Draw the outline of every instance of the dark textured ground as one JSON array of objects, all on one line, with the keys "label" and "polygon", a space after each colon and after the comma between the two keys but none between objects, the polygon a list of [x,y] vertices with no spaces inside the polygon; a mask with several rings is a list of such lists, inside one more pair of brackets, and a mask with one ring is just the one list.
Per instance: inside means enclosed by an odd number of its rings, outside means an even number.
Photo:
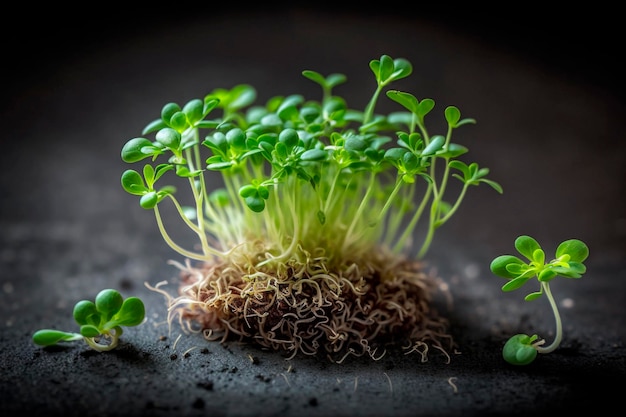
[{"label": "dark textured ground", "polygon": [[[552,411],[599,411],[621,406],[612,386],[625,377],[626,232],[624,111],[622,69],[610,47],[615,32],[614,19],[591,12],[556,25],[554,17],[523,15],[517,21],[459,13],[380,13],[326,13],[291,7],[286,13],[202,13],[194,19],[173,13],[153,19],[96,10],[86,19],[60,17],[26,25],[34,32],[14,31],[5,35],[0,194],[0,413],[6,415],[181,416],[363,416],[544,415]],[[176,256],[163,243],[150,215],[119,187],[119,176],[126,167],[119,159],[120,147],[158,113],[165,101],[184,102],[214,89],[244,82],[257,86],[260,97],[297,92],[314,95],[318,90],[298,74],[304,69],[347,74],[349,82],[338,92],[356,106],[364,106],[374,85],[367,63],[383,54],[410,59],[415,73],[401,86],[417,96],[434,98],[439,107],[454,104],[479,124],[466,129],[472,159],[491,169],[491,177],[503,184],[504,196],[486,187],[473,188],[457,216],[441,230],[427,260],[449,286],[454,300],[450,310],[440,301],[460,350],[449,363],[435,352],[422,364],[416,356],[390,353],[378,362],[363,358],[334,364],[307,357],[286,361],[281,355],[235,344],[208,344],[197,336],[183,335],[175,324],[168,338],[164,298],[143,286],[175,278],[178,272],[165,261]],[[501,345],[513,332],[536,332],[549,338],[554,325],[546,300],[525,304],[520,293],[501,294],[501,281],[487,269],[492,257],[511,252],[514,238],[529,233],[551,250],[561,241],[575,236],[589,245],[588,273],[580,280],[553,283],[566,331],[561,348],[526,367],[509,367],[500,356]],[[108,353],[91,352],[83,342],[47,350],[32,344],[31,334],[40,327],[76,330],[70,313],[74,304],[108,286],[145,299],[148,323],[125,331],[120,348]]]}]

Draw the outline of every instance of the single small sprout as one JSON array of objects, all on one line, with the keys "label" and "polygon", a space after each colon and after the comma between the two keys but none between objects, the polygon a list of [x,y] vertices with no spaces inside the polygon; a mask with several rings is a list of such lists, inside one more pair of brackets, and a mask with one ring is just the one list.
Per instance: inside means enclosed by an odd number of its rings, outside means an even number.
[{"label": "single small sprout", "polygon": [[97,295],[94,302],[87,300],[79,301],[75,306],[73,312],[74,319],[80,326],[80,333],[67,332],[51,329],[41,329],[33,334],[33,343],[42,346],[50,346],[62,342],[68,342],[83,339],[92,348],[98,351],[108,351],[113,349],[118,345],[119,339],[123,332],[122,326],[130,327],[139,325],[143,322],[145,315],[145,308],[143,302],[138,297],[129,297],[124,300],[121,294],[113,289],[104,289]]},{"label": "single small sprout", "polygon": [[545,253],[536,240],[530,236],[522,235],[515,240],[515,248],[528,259],[528,263],[513,255],[502,255],[495,258],[490,265],[490,269],[494,274],[510,280],[502,287],[502,291],[507,292],[518,289],[533,277],[537,277],[540,284],[540,290],[529,294],[525,297],[525,301],[532,301],[545,294],[548,298],[554,314],[556,323],[556,333],[554,341],[549,345],[544,347],[545,340],[539,339],[537,335],[530,336],[523,334],[517,334],[508,340],[503,349],[503,356],[506,361],[514,365],[527,365],[534,361],[538,353],[549,353],[555,350],[561,343],[563,330],[560,316],[557,306],[550,289],[549,282],[558,275],[567,278],[580,278],[587,270],[583,263],[590,253],[586,244],[576,239],[565,240],[557,248],[554,259],[545,263]]}]

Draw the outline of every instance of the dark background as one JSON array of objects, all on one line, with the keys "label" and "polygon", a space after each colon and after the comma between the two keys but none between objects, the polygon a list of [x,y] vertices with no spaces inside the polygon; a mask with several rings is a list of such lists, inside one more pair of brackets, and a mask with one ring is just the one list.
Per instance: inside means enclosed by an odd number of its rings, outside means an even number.
[{"label": "dark background", "polygon": [[[186,26],[207,19],[217,21],[244,16],[263,16],[297,14],[317,15],[330,20],[358,17],[371,19],[372,29],[380,18],[415,19],[416,24],[437,25],[454,34],[496,47],[504,53],[517,55],[530,62],[550,67],[577,82],[589,82],[616,93],[624,94],[624,62],[619,56],[624,44],[619,13],[601,4],[588,8],[566,10],[528,5],[524,7],[482,10],[474,7],[427,5],[423,6],[400,4],[357,7],[352,4],[319,1],[309,6],[284,2],[265,2],[261,5],[195,5],[189,8],[169,7],[152,7],[142,10],[126,5],[107,2],[94,3],[89,11],[76,7],[38,6],[35,15],[22,5],[17,5],[11,19],[14,24],[2,27],[6,59],[3,66],[7,80],[30,77],[41,78],[41,74],[62,63],[92,53],[102,47],[122,42],[129,37],[155,33],[175,32]],[[230,38],[241,36],[242,28],[234,27],[225,35]],[[7,83],[9,93],[19,92],[19,83]]]},{"label": "dark background", "polygon": [[[0,195],[0,316],[0,408],[3,416],[42,413],[49,415],[362,415],[546,415],[556,412],[597,412],[621,405],[611,391],[626,372],[624,345],[626,242],[624,99],[621,24],[617,13],[595,4],[592,10],[546,10],[542,7],[482,11],[466,8],[400,6],[383,4],[356,7],[317,2],[315,8],[281,4],[209,6],[170,4],[137,11],[129,5],[90,3],[89,8],[16,5],[3,26],[3,81]],[[156,116],[165,102],[201,97],[210,89],[248,82],[258,87],[260,99],[299,91],[313,96],[319,91],[299,75],[303,69],[347,73],[349,82],[337,92],[364,107],[373,86],[367,63],[383,54],[411,59],[415,73],[402,85],[419,97],[433,97],[439,106],[454,104],[479,123],[465,132],[471,154],[506,190],[502,196],[485,186],[471,189],[459,213],[439,233],[427,260],[450,287],[454,301],[448,315],[461,353],[448,364],[435,354],[426,364],[397,353],[376,362],[366,359],[335,365],[303,357],[287,362],[279,355],[246,346],[209,344],[209,354],[181,355],[189,347],[205,346],[196,336],[184,335],[175,343],[180,330],[175,324],[171,336],[162,325],[166,309],[161,297],[143,286],[175,278],[177,272],[164,263],[174,256],[159,237],[153,217],[119,186],[119,176],[126,167],[119,159],[120,147]],[[520,293],[501,294],[501,281],[491,275],[486,266],[497,255],[512,251],[515,236],[530,233],[550,250],[565,238],[578,237],[589,245],[588,273],[580,280],[553,283],[557,302],[571,301],[574,307],[561,309],[565,332],[562,347],[525,368],[509,367],[500,356],[501,345],[516,331],[553,335],[553,321],[545,300],[525,304]],[[37,328],[74,329],[70,307],[78,300],[92,297],[103,287],[113,287],[146,300],[149,322],[124,333],[121,348],[107,354],[94,353],[79,343],[49,350],[34,346],[29,338]],[[248,356],[258,357],[260,364],[252,366]]]}]

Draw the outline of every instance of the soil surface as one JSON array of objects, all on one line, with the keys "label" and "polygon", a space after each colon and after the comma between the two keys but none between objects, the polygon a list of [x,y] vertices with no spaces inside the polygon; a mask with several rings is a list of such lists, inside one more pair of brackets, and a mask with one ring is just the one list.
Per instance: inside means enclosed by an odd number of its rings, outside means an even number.
[{"label": "soil surface", "polygon": [[[460,13],[364,13],[291,7],[269,8],[246,13],[224,10],[161,14],[153,17],[102,10],[85,17],[49,19],[37,25],[37,36],[6,33],[5,87],[0,107],[3,130],[0,158],[0,411],[1,415],[128,416],[451,416],[546,415],[552,412],[600,412],[622,406],[612,387],[626,376],[625,350],[626,288],[626,142],[622,128],[625,114],[623,68],[607,45],[617,31],[610,18],[591,13],[554,28],[547,17],[520,16],[518,21]],[[454,105],[478,123],[458,133],[470,150],[468,157],[491,170],[490,177],[504,186],[503,196],[484,186],[471,188],[458,214],[440,230],[424,264],[447,284],[451,298],[437,298],[432,306],[447,315],[458,349],[449,357],[432,350],[427,361],[393,350],[377,361],[362,356],[338,364],[304,355],[288,360],[283,355],[241,343],[207,343],[199,335],[185,334],[176,322],[168,329],[164,296],[145,287],[166,280],[175,292],[178,272],[167,260],[184,261],[161,240],[153,216],[121,188],[119,177],[128,166],[120,160],[121,146],[158,115],[164,103],[202,97],[214,88],[249,82],[259,90],[259,100],[295,93],[318,98],[318,88],[299,74],[305,69],[346,74],[349,81],[336,91],[356,107],[364,107],[375,85],[367,63],[383,54],[410,59],[415,73],[395,87],[435,101],[434,124],[446,105]],[[550,341],[556,327],[546,299],[525,303],[525,290],[501,293],[502,280],[489,272],[489,262],[497,255],[514,252],[513,241],[520,234],[532,235],[551,253],[563,239],[578,238],[589,244],[588,273],[580,280],[556,279],[552,286],[564,325],[564,338],[559,349],[522,368],[509,365],[500,357],[503,344],[514,333],[537,333]],[[80,341],[44,350],[31,342],[32,332],[42,328],[77,331],[71,312],[76,301],[94,297],[102,288],[118,288],[124,296],[139,295],[146,303],[147,323],[125,330],[119,348],[99,354]]]}]

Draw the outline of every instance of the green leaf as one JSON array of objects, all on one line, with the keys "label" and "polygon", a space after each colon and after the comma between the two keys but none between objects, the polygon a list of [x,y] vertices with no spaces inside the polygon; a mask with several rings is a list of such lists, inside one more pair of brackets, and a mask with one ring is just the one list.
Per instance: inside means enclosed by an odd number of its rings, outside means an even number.
[{"label": "green leaf", "polygon": [[490,267],[492,273],[501,277],[507,278],[509,279],[514,278],[518,275],[513,274],[507,270],[507,265],[513,264],[526,265],[522,260],[515,256],[511,255],[501,255],[496,258],[491,262]]},{"label": "green leaf", "polygon": [[143,170],[143,176],[145,180],[148,187],[150,188],[153,186],[154,182],[154,176],[155,172],[153,167],[149,164],[145,164]]},{"label": "green leaf", "polygon": [[159,130],[168,126],[161,118],[154,120],[145,126],[141,133],[142,135],[146,135],[150,133],[155,132]]},{"label": "green leaf", "polygon": [[140,206],[145,209],[152,209],[156,206],[159,201],[158,195],[156,191],[151,191],[141,196],[140,201]]},{"label": "green leaf", "polygon": [[370,68],[373,72],[375,76],[378,83],[383,84],[391,75],[393,71],[393,62],[392,58],[387,55],[382,55],[380,60],[374,60],[370,61]]},{"label": "green leaf", "polygon": [[468,148],[458,144],[450,143],[447,147],[442,149],[435,155],[445,158],[456,158],[468,152]]},{"label": "green leaf", "polygon": [[302,72],[302,75],[311,80],[315,82],[321,86],[325,89],[331,89],[336,86],[346,81],[346,76],[342,74],[336,73],[328,75],[326,78],[318,72],[310,70],[306,70]]},{"label": "green leaf", "polygon": [[211,149],[215,155],[219,155],[225,157],[228,151],[229,145],[225,135],[221,132],[216,132],[211,136],[207,136],[205,140],[201,143]]},{"label": "green leaf", "polygon": [[404,168],[410,173],[413,173],[419,166],[419,161],[417,157],[412,153],[410,152],[406,152],[403,156],[402,160]]},{"label": "green leaf", "polygon": [[523,286],[531,277],[527,276],[521,276],[511,280],[506,284],[502,286],[501,290],[504,292],[509,292],[517,289]]},{"label": "green leaf", "polygon": [[80,328],[80,334],[85,337],[89,338],[93,338],[99,336],[101,333],[100,329],[94,325],[86,324],[87,325],[82,325]]},{"label": "green leaf", "polygon": [[297,120],[299,116],[298,106],[305,100],[301,95],[291,95],[284,100],[279,107],[276,112],[279,117],[283,120],[288,121],[293,120]]},{"label": "green leaf", "polygon": [[346,150],[351,151],[360,152],[365,150],[367,146],[367,144],[362,138],[353,136],[352,137],[348,137],[345,142],[344,147]]},{"label": "green leaf", "polygon": [[394,59],[394,68],[395,70],[393,76],[393,80],[397,80],[408,77],[412,72],[412,67],[411,63],[407,60],[403,58]]},{"label": "green leaf", "polygon": [[116,326],[127,326],[127,327],[140,325],[145,317],[145,307],[143,301],[136,297],[128,297],[123,303],[120,309],[111,319],[104,328],[109,329]]},{"label": "green leaf", "polygon": [[543,291],[537,291],[539,292],[534,292],[527,295],[524,299],[526,301],[531,301],[535,300],[543,295]]},{"label": "green leaf", "polygon": [[[312,106],[306,106],[302,108],[301,108],[298,116],[308,124],[311,124],[315,122],[320,115],[320,109]],[[309,129],[311,129],[311,126],[309,126]]]},{"label": "green leaf", "polygon": [[170,121],[175,114],[181,111],[180,107],[177,103],[171,102],[166,104],[162,107],[161,114],[161,119],[165,122],[168,127],[170,123]]},{"label": "green leaf", "polygon": [[305,151],[300,155],[300,159],[303,161],[321,161],[327,158],[327,152],[323,150],[319,149],[311,149],[306,151]]},{"label": "green leaf", "polygon": [[551,280],[558,275],[554,268],[545,268],[539,273],[537,277],[540,282],[547,282]]},{"label": "green leaf", "polygon": [[374,60],[370,61],[370,68],[374,74],[379,85],[385,85],[392,81],[401,79],[409,76],[412,72],[412,66],[408,60],[402,58],[394,59],[387,55],[382,55],[380,60]]},{"label": "green leaf", "polygon": [[[205,117],[215,108],[219,105],[219,99],[210,98],[204,101],[203,112],[203,117]],[[216,123],[208,121],[201,121],[197,123],[197,127],[213,128],[218,127]]]},{"label": "green leaf", "polygon": [[255,196],[249,196],[244,199],[244,200],[246,204],[252,211],[257,212],[261,212],[264,210],[265,206],[265,202],[262,198]]},{"label": "green leaf", "polygon": [[503,357],[507,362],[513,365],[527,365],[534,361],[538,353],[537,349],[531,343],[535,340],[524,334],[517,334],[509,339],[504,346],[502,351]]},{"label": "green leaf", "polygon": [[54,345],[60,342],[71,341],[82,339],[82,335],[74,333],[70,333],[56,330],[52,329],[42,329],[35,332],[32,337],[34,343],[41,346],[49,346]]},{"label": "green leaf", "polygon": [[203,119],[204,115],[204,102],[199,99],[193,99],[188,102],[182,109],[183,112],[186,116],[187,120],[191,126],[195,126],[196,123]]},{"label": "green leaf", "polygon": [[172,164],[158,164],[155,170],[154,180],[155,182],[165,173],[175,168],[173,166]]},{"label": "green leaf", "polygon": [[435,104],[434,100],[427,98],[421,101],[418,106],[417,113],[417,114],[422,122],[423,122],[424,117],[434,108]]},{"label": "green leaf", "polygon": [[227,132],[225,136],[228,143],[231,148],[232,149],[238,152],[243,151],[246,147],[246,135],[244,131],[240,128],[233,128]]},{"label": "green leaf", "polygon": [[555,272],[555,273],[561,276],[568,278],[580,278],[583,274],[574,269],[560,266],[556,266],[551,269]]},{"label": "green leaf", "polygon": [[387,150],[386,150],[384,155],[384,159],[391,161],[395,161],[402,160],[402,159],[407,152],[409,152],[407,149],[403,148],[391,148]]},{"label": "green leaf", "polygon": [[264,199],[266,199],[265,200],[269,198],[269,190],[267,186],[263,185],[259,185],[257,188],[258,195]]},{"label": "green leaf", "polygon": [[336,73],[332,73],[334,74],[329,74],[326,78],[326,83],[329,88],[332,88],[338,85],[346,82],[347,78],[344,74]]},{"label": "green leaf", "polygon": [[126,142],[121,151],[121,157],[123,161],[129,163],[133,163],[144,159],[149,157],[153,154],[144,151],[147,149],[151,149],[155,148],[152,142],[145,138],[137,137],[139,138],[133,138]]},{"label": "green leaf", "polygon": [[401,105],[411,112],[417,114],[418,112],[418,101],[415,96],[409,93],[395,90],[390,90],[386,92],[387,97]]},{"label": "green leaf", "polygon": [[229,112],[233,112],[243,108],[253,103],[256,98],[256,91],[252,86],[245,84],[241,84],[234,87],[230,90],[218,89],[214,90],[211,94],[207,95],[204,100],[206,104],[211,100],[219,100],[219,107],[226,108]]},{"label": "green leaf", "polygon": [[302,70],[302,75],[307,78],[322,86],[326,86],[326,81],[323,75],[315,71],[311,70],[304,70],[303,72]]},{"label": "green leaf", "polygon": [[298,144],[299,140],[299,136],[295,129],[288,128],[281,131],[278,138],[279,142],[284,144],[289,151]]},{"label": "green leaf", "polygon": [[115,314],[119,311],[123,304],[123,298],[121,294],[117,291],[113,289],[104,289],[97,294],[95,301],[96,309],[108,320]]},{"label": "green leaf", "polygon": [[158,131],[155,137],[157,141],[165,146],[170,149],[175,150],[179,148],[181,141],[181,136],[179,132],[171,128],[165,128]]},{"label": "green leaf", "polygon": [[92,301],[86,300],[82,300],[75,304],[73,311],[73,316],[75,320],[79,325],[92,324],[98,324],[100,320],[100,314],[97,310],[96,305]]},{"label": "green leaf", "polygon": [[579,262],[575,262],[571,261],[567,263],[569,264],[569,269],[574,272],[581,275],[585,273],[586,271],[586,266],[583,264]]},{"label": "green leaf", "polygon": [[430,143],[426,146],[422,152],[423,157],[424,156],[429,156],[436,153],[438,150],[442,149],[442,148],[445,143],[445,139],[442,135],[438,135],[433,137]]},{"label": "green leaf", "polygon": [[518,251],[521,254],[531,261],[534,260],[533,255],[536,250],[541,248],[538,242],[533,238],[529,236],[523,235],[516,238],[515,243],[515,247]]},{"label": "green leaf", "polygon": [[[189,124],[187,120],[187,116],[181,111],[174,114],[171,118],[169,122],[169,126],[176,132],[181,133],[189,127]],[[164,128],[167,129],[169,128]]]},{"label": "green leaf", "polygon": [[195,177],[202,173],[202,171],[201,170],[197,170],[191,171],[188,166],[184,165],[176,165],[176,175],[180,177],[187,178]]},{"label": "green leaf", "polygon": [[122,175],[121,180],[121,184],[124,190],[131,194],[136,195],[141,195],[145,194],[149,189],[146,187],[142,177],[139,173],[133,170],[126,170]]},{"label": "green leaf", "polygon": [[444,112],[447,123],[452,127],[456,127],[458,120],[459,122],[460,116],[460,112],[458,108],[454,106],[450,106],[446,108]]},{"label": "green leaf", "polygon": [[458,170],[463,174],[463,175],[464,176],[460,179],[465,182],[466,178],[470,177],[469,167],[463,162],[459,160],[453,160],[448,163],[450,168]]},{"label": "green leaf", "polygon": [[589,250],[586,244],[581,241],[577,239],[568,239],[570,240],[563,241],[558,247],[556,251],[556,256],[557,258],[565,254],[570,255],[570,261],[577,262],[581,263],[586,260],[589,254]]},{"label": "green leaf", "polygon": [[538,265],[544,265],[545,259],[545,252],[541,249],[535,249],[533,253],[532,254],[532,261],[533,261]]},{"label": "green leaf", "polygon": [[494,181],[487,179],[481,179],[480,182],[488,184],[490,186],[496,191],[500,194],[503,194],[503,190],[502,186],[498,183]]},{"label": "green leaf", "polygon": [[258,192],[256,187],[250,184],[248,184],[243,186],[239,189],[239,193],[241,197],[245,198],[258,195]]}]

